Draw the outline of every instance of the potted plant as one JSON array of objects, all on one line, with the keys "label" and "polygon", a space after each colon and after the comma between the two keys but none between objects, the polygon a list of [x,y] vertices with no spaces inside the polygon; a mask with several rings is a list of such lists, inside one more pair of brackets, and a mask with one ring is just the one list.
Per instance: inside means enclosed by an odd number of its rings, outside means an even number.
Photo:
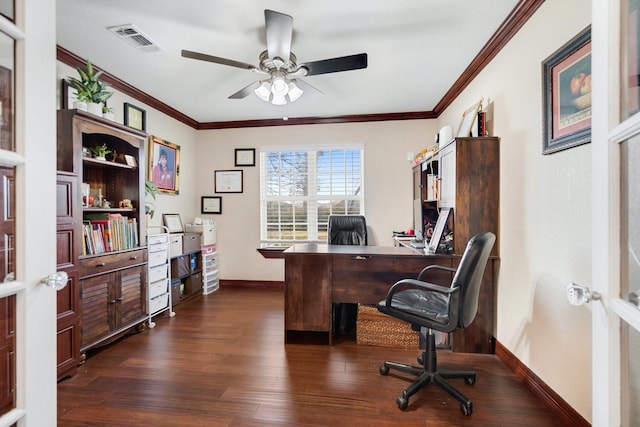
[{"label": "potted plant", "polygon": [[[151,195],[154,200],[156,196],[160,191],[156,185],[156,184],[149,180],[145,180],[145,195]],[[148,218],[153,218],[155,211],[155,205],[149,201],[145,201],[145,214],[150,216]]]},{"label": "potted plant", "polygon": [[102,113],[103,117],[109,120],[114,121],[115,121],[115,112],[113,108],[105,106],[107,105],[105,103],[102,108]]},{"label": "potted plant", "polygon": [[111,150],[107,148],[106,144],[102,144],[94,147],[91,147],[90,149],[96,159],[101,160],[106,160],[106,155],[112,152]]},{"label": "potted plant", "polygon": [[[111,97],[113,93],[106,90],[110,84],[98,80],[104,71],[95,71],[91,62],[87,58],[86,70],[80,67],[75,68],[81,78],[68,77],[67,81],[77,92],[76,96],[78,101],[87,103],[87,111],[97,115],[102,116],[102,107],[106,101]],[[76,108],[81,107],[76,104]]]}]

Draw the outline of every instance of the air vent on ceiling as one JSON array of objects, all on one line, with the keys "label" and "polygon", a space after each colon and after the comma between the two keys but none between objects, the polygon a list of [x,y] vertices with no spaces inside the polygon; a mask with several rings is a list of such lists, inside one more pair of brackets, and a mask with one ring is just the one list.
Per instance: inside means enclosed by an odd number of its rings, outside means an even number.
[{"label": "air vent on ceiling", "polygon": [[148,52],[163,50],[166,50],[152,40],[138,28],[132,24],[128,24],[124,25],[108,27],[106,28],[129,44],[137,49]]}]

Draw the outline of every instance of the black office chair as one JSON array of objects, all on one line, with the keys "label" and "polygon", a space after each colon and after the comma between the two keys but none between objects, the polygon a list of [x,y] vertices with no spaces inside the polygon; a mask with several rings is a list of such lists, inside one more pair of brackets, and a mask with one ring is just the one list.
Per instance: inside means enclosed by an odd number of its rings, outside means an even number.
[{"label": "black office chair", "polygon": [[[470,385],[475,384],[476,376],[474,371],[438,371],[436,364],[436,351],[434,330],[449,333],[469,326],[477,314],[479,292],[485,268],[496,238],[492,232],[483,232],[473,237],[468,243],[457,269],[436,265],[431,265],[424,268],[416,279],[404,279],[397,282],[391,287],[386,298],[378,304],[378,310],[389,315],[411,323],[415,330],[427,331],[425,341],[426,348],[417,361],[423,366],[417,366],[385,361],[379,368],[381,375],[387,375],[391,369],[415,375],[417,379],[403,391],[396,401],[399,408],[403,410],[407,408],[409,397],[428,384],[437,384],[460,402],[462,413],[469,416],[472,412],[472,402],[445,380],[460,378]],[[433,271],[443,270],[455,273],[450,287],[441,286],[423,281],[423,276]]]},{"label": "black office chair", "polygon": [[[368,242],[367,235],[366,218],[362,215],[330,215],[328,219],[328,243],[332,245],[353,245],[366,246]],[[357,317],[357,304],[339,303],[335,303],[333,309],[333,332],[342,335],[346,335],[355,330]]]}]

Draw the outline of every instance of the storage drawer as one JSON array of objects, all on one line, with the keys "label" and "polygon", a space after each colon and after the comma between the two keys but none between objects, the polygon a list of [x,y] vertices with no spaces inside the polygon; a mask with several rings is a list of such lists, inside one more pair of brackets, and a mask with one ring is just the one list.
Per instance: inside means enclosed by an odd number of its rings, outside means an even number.
[{"label": "storage drawer", "polygon": [[159,245],[161,244],[165,244],[165,249],[168,242],[168,236],[165,234],[159,234],[157,235],[149,235],[147,239],[147,243],[151,251],[151,246]]},{"label": "storage drawer", "polygon": [[219,264],[219,257],[217,252],[213,252],[215,253],[204,256],[203,257],[204,262],[203,263],[203,269],[207,271],[209,271],[213,269],[217,269]]},{"label": "storage drawer", "polygon": [[150,300],[148,314],[152,314],[157,312],[163,309],[168,307],[168,299],[169,295],[170,294],[166,293],[163,295],[161,295],[157,297]]},{"label": "storage drawer", "polygon": [[180,234],[171,234],[169,238],[170,254],[171,258],[179,256],[183,254],[183,234],[179,233]]},{"label": "storage drawer", "polygon": [[83,258],[79,260],[81,275],[83,277],[99,274],[135,265],[146,263],[147,251],[144,249],[130,251],[105,254],[88,258]]},{"label": "storage drawer", "polygon": [[216,250],[216,244],[211,244],[207,245],[203,243],[202,241],[203,245],[201,245],[201,253],[204,255],[211,254],[215,252]]},{"label": "storage drawer", "polygon": [[163,264],[150,268],[149,271],[149,283],[152,283],[163,279],[167,279],[168,277],[168,268],[167,264]]},{"label": "storage drawer", "polygon": [[188,232],[184,233],[183,242],[183,254],[187,254],[200,251],[201,241],[201,237],[199,233],[192,233]]},{"label": "storage drawer", "polygon": [[148,256],[148,263],[150,267],[161,265],[161,264],[165,264],[167,260],[167,253],[166,249],[160,252],[150,252]]},{"label": "storage drawer", "polygon": [[165,279],[154,283],[149,284],[149,298],[152,299],[162,294],[167,293],[168,289],[169,279]]},{"label": "storage drawer", "polygon": [[207,295],[219,289],[219,270],[216,270],[210,274],[203,276],[203,295]]},{"label": "storage drawer", "polygon": [[185,279],[185,294],[190,295],[200,292],[202,288],[202,276],[199,272],[190,276]]}]

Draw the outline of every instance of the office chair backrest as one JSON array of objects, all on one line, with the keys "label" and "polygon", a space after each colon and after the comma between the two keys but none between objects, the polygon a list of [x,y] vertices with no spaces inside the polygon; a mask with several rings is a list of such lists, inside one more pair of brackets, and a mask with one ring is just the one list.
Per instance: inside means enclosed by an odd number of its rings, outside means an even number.
[{"label": "office chair backrest", "polygon": [[462,328],[468,326],[474,319],[476,315],[478,307],[479,292],[486,265],[491,251],[495,242],[496,236],[490,232],[484,232],[476,235],[469,241],[453,279],[452,287],[459,286],[461,290],[460,295],[460,300],[461,306],[459,310],[458,322],[458,326]]},{"label": "office chair backrest", "polygon": [[367,245],[367,230],[365,217],[361,215],[330,215],[328,221],[328,243],[335,245]]}]

